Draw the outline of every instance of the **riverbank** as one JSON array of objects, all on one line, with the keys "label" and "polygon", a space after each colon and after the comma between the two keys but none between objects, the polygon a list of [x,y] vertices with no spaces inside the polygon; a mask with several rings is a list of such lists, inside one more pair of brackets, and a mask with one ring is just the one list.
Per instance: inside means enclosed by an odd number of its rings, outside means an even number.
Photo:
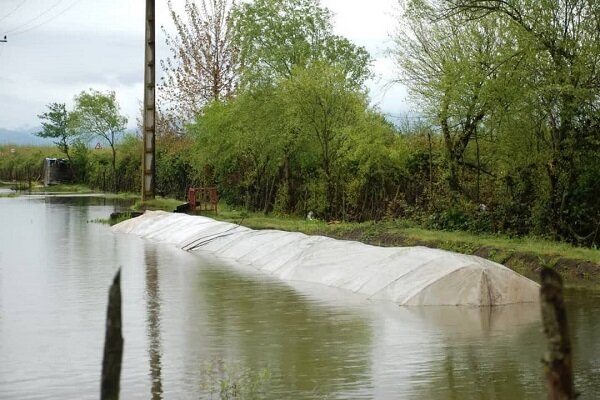
[{"label": "riverbank", "polygon": [[[525,237],[518,238],[501,235],[479,234],[457,231],[440,231],[421,228],[408,221],[392,220],[387,221],[358,223],[342,222],[329,223],[319,220],[311,220],[295,217],[273,216],[233,209],[224,204],[220,204],[218,215],[211,212],[196,213],[220,220],[236,223],[255,229],[274,229],[286,231],[296,231],[311,235],[320,235],[347,240],[354,240],[369,244],[381,246],[424,246],[442,249],[465,254],[476,255],[502,264],[538,282],[541,267],[552,267],[559,271],[568,286],[600,288],[600,250],[577,247],[564,243],[537,238]],[[113,198],[124,198],[137,199],[131,210],[161,210],[172,211],[183,202],[174,199],[160,198],[143,203],[139,200],[139,196],[133,193],[99,194]],[[53,194],[87,194],[94,193],[89,188],[79,185],[59,185],[50,187]],[[43,187],[36,187],[35,194],[47,194]],[[126,213],[116,221],[101,221],[115,223],[131,216]],[[0,196],[13,196],[17,194],[11,193]]]},{"label": "riverbank", "polygon": [[[13,197],[21,195],[95,195],[108,198],[127,199],[139,199],[139,194],[128,192],[114,193],[99,191],[93,189],[86,185],[70,183],[63,183],[54,185],[46,186],[39,182],[31,182],[31,183],[15,181],[0,181],[0,188],[12,189],[12,192],[3,196],[6,197]],[[179,204],[180,202],[171,199],[171,201]]]},{"label": "riverbank", "polygon": [[409,222],[396,220],[377,222],[354,223],[342,222],[328,223],[324,221],[287,217],[266,216],[261,214],[223,208],[217,215],[211,212],[197,213],[219,220],[236,223],[255,229],[274,229],[288,231],[296,231],[311,235],[321,235],[344,240],[354,240],[378,246],[424,246],[477,256],[502,264],[531,279],[538,281],[541,268],[552,267],[561,274],[567,286],[600,288],[600,250],[577,247],[564,243],[537,238],[513,238],[501,235],[479,235],[457,231],[437,231],[420,228]]}]

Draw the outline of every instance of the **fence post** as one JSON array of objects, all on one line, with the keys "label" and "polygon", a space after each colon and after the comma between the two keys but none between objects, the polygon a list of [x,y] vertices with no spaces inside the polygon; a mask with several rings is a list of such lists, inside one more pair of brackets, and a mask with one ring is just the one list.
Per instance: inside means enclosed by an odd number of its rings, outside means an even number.
[{"label": "fence post", "polygon": [[543,330],[548,340],[548,348],[543,360],[549,400],[569,400],[577,398],[573,382],[572,353],[566,311],[562,292],[563,286],[562,280],[559,274],[551,268],[543,268],[541,272],[541,283],[540,296]]},{"label": "fence post", "polygon": [[101,394],[101,400],[119,400],[120,378],[123,349],[122,324],[120,279],[121,269],[119,269],[109,290],[109,299],[107,309],[106,327],[104,353],[102,369]]}]

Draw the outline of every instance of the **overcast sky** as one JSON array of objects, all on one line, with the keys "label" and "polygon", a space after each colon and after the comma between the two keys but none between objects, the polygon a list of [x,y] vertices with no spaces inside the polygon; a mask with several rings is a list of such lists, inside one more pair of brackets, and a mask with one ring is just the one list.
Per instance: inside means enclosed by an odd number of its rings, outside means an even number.
[{"label": "overcast sky", "polygon": [[[65,102],[70,106],[75,95],[90,88],[115,91],[123,112],[129,119],[129,127],[134,128],[142,96],[143,64],[144,0],[0,0],[0,37],[8,35],[8,43],[0,43],[0,128],[13,129],[26,129],[40,125],[37,115],[45,111],[45,105],[51,102]],[[376,76],[369,84],[372,101],[385,113],[400,114],[409,110],[405,90],[398,85],[388,86],[395,76],[395,69],[386,52],[390,45],[389,35],[394,31],[397,0],[321,0],[334,14],[335,32],[368,49],[375,61],[372,67]],[[171,24],[165,0],[156,0],[158,26]],[[164,58],[169,54],[162,33],[157,29],[157,58]],[[181,6],[185,0],[172,0],[176,7]]]}]

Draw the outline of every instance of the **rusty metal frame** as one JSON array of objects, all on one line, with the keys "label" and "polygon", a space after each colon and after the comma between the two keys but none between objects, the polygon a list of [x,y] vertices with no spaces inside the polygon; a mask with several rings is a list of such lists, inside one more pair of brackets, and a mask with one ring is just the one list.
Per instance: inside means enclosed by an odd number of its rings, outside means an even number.
[{"label": "rusty metal frame", "polygon": [[218,195],[216,187],[202,187],[198,188],[188,188],[188,201],[191,211],[195,210],[199,207],[200,211],[214,211],[216,215],[218,212]]}]

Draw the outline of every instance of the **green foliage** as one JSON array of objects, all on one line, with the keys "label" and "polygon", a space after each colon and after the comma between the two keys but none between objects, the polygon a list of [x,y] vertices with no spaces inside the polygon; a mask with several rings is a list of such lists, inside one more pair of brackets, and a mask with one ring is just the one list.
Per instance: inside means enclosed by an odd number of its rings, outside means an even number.
[{"label": "green foliage", "polygon": [[[346,170],[357,162],[349,160],[351,156],[359,157],[352,143],[380,141],[385,165],[378,165],[380,174],[386,166],[392,166],[393,155],[386,146],[395,143],[394,129],[380,116],[368,109],[365,94],[351,83],[339,69],[318,63],[309,68],[296,68],[290,77],[278,80],[275,85],[257,87],[244,91],[226,102],[214,102],[199,115],[195,124],[189,127],[191,133],[196,139],[197,153],[194,161],[206,183],[218,185],[221,198],[232,204],[245,206],[252,210],[275,211],[280,214],[298,213],[305,214],[311,211],[325,218],[345,218],[348,209],[364,207],[356,204],[346,206],[350,181],[354,176]],[[392,191],[392,181],[386,181],[386,196]],[[371,185],[372,181],[366,181],[363,186]],[[367,217],[361,211],[360,218]]]},{"label": "green foliage", "polygon": [[44,138],[51,138],[55,140],[53,142],[61,152],[65,154],[68,159],[71,160],[69,152],[70,148],[77,139],[78,134],[73,128],[73,119],[67,110],[65,103],[51,103],[47,105],[48,111],[37,116],[42,120],[42,130],[34,135]]},{"label": "green foliage", "polygon": [[115,144],[118,137],[124,132],[127,121],[127,118],[121,115],[115,92],[110,92],[104,93],[91,89],[89,92],[84,91],[75,97],[75,108],[73,112],[73,125],[83,134],[96,136],[105,140],[111,147]]},{"label": "green foliage", "polygon": [[191,150],[193,146],[193,142],[190,137],[175,135],[177,134],[164,134],[157,137],[156,144],[156,192],[162,196],[172,197],[179,199],[185,199],[187,195],[187,189],[191,186],[198,186],[195,172],[193,159],[195,154]]},{"label": "green foliage", "polygon": [[[56,157],[60,157],[60,152],[56,148],[44,147],[22,146],[0,145],[0,180],[7,181],[19,181],[23,182],[38,181],[42,180],[43,162],[44,158],[48,157],[52,158]],[[14,152],[10,151],[14,148]]]},{"label": "green foliage", "polygon": [[119,188],[118,183],[116,153],[116,144],[125,131],[127,118],[120,114],[120,107],[117,101],[115,92],[110,92],[104,93],[90,88],[89,92],[84,91],[75,97],[75,106],[72,115],[73,127],[85,138],[96,137],[104,141],[110,146],[112,154],[111,167],[112,165],[112,178],[111,176],[113,190],[116,192]]},{"label": "green foliage", "polygon": [[290,77],[296,68],[309,68],[316,63],[323,63],[339,69],[350,82],[357,86],[361,86],[370,74],[369,68],[370,56],[366,50],[353,44],[345,38],[334,35],[330,11],[321,6],[319,0],[256,0],[252,2],[242,2],[232,12],[233,42],[240,50],[241,72],[244,84],[259,85]]},{"label": "green foliage", "polygon": [[[532,234],[595,247],[600,241],[600,113],[600,68],[600,18],[600,5],[586,0],[548,2],[524,1],[416,0],[406,2],[393,51],[402,74],[397,78],[407,84],[422,114],[418,122],[393,126],[372,106],[363,85],[369,75],[370,58],[364,49],[333,33],[331,13],[316,0],[257,0],[234,5],[230,20],[226,1],[219,2],[217,25],[229,22],[223,44],[234,62],[224,72],[235,72],[223,93],[215,90],[188,109],[204,104],[182,135],[181,115],[158,119],[156,188],[159,194],[183,199],[189,186],[217,186],[220,198],[240,210],[287,217],[313,215],[322,220],[387,221],[398,218],[438,230],[523,236]],[[49,105],[47,133],[54,135],[66,120],[77,122],[80,131],[103,136],[112,149],[89,151],[82,142],[68,142],[77,180],[94,188],[138,191],[140,177],[140,139],[131,135],[118,142],[126,120],[120,115],[114,93],[81,92],[71,118],[61,104]],[[0,179],[26,179],[41,175],[41,154],[19,150],[15,156],[0,148]],[[191,21],[208,23],[188,5]],[[194,69],[182,63],[186,78],[195,79]],[[187,42],[181,51],[202,48]],[[377,225],[370,226],[368,235],[377,236]],[[178,88],[184,91],[195,86],[182,83]],[[188,65],[196,54],[186,54]]]},{"label": "green foliage", "polygon": [[[595,172],[600,166],[597,154],[600,135],[598,109],[600,98],[599,71],[593,66],[600,55],[600,19],[586,17],[600,13],[600,5],[585,0],[548,2],[522,1],[518,2],[454,0],[444,2],[416,0],[407,2],[394,50],[397,63],[403,72],[400,79],[406,83],[443,140],[442,161],[431,186],[437,188],[425,206],[414,213],[433,227],[499,232],[521,235],[533,232],[581,244],[596,245],[600,223],[600,205],[591,199],[599,196]],[[483,203],[486,213],[479,212]]]},{"label": "green foliage", "polygon": [[132,134],[126,134],[118,145],[118,153],[116,170],[117,184],[118,191],[135,192],[140,191],[141,187],[142,168],[141,164],[142,142],[140,138]]},{"label": "green foliage", "polygon": [[71,162],[75,175],[75,180],[78,182],[87,182],[88,176],[89,150],[86,144],[82,140],[78,140],[73,143],[72,148]]}]

